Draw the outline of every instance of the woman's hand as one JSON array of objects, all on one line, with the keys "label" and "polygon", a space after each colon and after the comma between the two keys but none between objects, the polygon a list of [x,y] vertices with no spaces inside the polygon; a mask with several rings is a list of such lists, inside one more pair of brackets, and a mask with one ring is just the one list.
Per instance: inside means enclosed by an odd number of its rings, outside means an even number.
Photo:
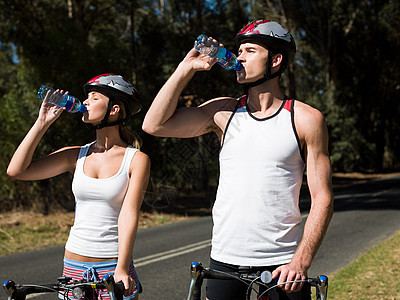
[{"label": "woman's hand", "polygon": [[125,290],[124,292],[124,296],[128,296],[132,295],[135,289],[136,285],[135,281],[130,277],[128,273],[123,271],[118,271],[117,269],[115,270],[114,279],[115,283],[122,281],[124,285]]},{"label": "woman's hand", "polygon": [[50,91],[48,91],[45,98],[42,103],[39,113],[38,117],[38,121],[40,121],[44,123],[45,124],[50,124],[54,122],[61,114],[65,109],[65,107],[60,107],[56,105],[49,102],[50,101],[58,97],[62,97],[66,94],[68,94],[68,92],[64,92],[57,89],[54,93],[51,94]]}]

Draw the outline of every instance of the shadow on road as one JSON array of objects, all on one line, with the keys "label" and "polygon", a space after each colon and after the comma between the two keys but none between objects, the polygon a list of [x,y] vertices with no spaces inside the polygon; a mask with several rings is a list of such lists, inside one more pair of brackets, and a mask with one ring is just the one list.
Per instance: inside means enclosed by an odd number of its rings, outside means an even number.
[{"label": "shadow on road", "polygon": [[[375,210],[396,209],[400,209],[400,176],[393,177],[382,179],[376,179],[361,183],[352,183],[351,185],[334,188],[334,197],[335,201],[334,208],[336,212],[340,211],[359,210]],[[302,192],[300,207],[303,212],[308,211],[310,204],[310,197],[307,190],[305,188]]]},{"label": "shadow on road", "polygon": [[[376,179],[353,177],[333,177],[333,182],[335,202],[335,211],[358,210],[400,209],[400,200],[396,194],[400,195],[400,175],[394,175],[394,176],[381,179]],[[175,191],[175,195],[165,199],[161,198],[154,206],[149,201],[145,201],[142,207],[143,211],[149,211],[167,213],[172,213],[184,216],[210,216],[216,192],[216,187],[210,187],[207,191],[201,192],[186,192]],[[300,208],[303,213],[309,211],[310,205],[310,197],[305,180],[304,182],[300,197]]]}]

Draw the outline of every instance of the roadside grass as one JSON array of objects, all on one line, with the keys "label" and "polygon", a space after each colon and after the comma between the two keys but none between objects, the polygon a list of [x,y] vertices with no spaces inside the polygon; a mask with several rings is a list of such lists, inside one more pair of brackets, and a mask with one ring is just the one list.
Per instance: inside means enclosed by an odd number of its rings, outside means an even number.
[{"label": "roadside grass", "polygon": [[60,245],[66,242],[66,239],[69,231],[69,227],[73,224],[73,214],[65,214],[57,213],[51,216],[47,216],[40,214],[23,212],[25,213],[6,213],[0,215],[0,256],[6,255],[18,252],[39,249],[45,247]]},{"label": "roadside grass", "polygon": [[372,248],[366,253],[361,256],[348,266],[337,272],[329,276],[328,295],[328,299],[333,300],[345,300],[349,299],[354,300],[377,299],[382,300],[400,300],[400,230],[391,238]]}]

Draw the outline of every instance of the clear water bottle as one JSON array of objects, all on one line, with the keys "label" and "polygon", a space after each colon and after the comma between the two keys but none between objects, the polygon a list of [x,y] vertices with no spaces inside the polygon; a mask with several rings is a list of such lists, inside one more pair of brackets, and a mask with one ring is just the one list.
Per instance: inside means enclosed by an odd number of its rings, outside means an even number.
[{"label": "clear water bottle", "polygon": [[219,46],[218,44],[213,42],[213,40],[206,35],[202,34],[203,35],[199,35],[194,44],[195,49],[201,53],[205,54],[211,57],[216,57],[220,59],[216,62],[226,69],[233,69],[237,71],[241,70],[243,67],[241,63],[239,62],[234,54],[228,50]]},{"label": "clear water bottle", "polygon": [[46,100],[47,103],[51,103],[56,105],[60,107],[66,107],[66,111],[72,113],[80,112],[82,113],[86,111],[87,111],[86,106],[82,105],[78,98],[75,97],[68,94],[60,94],[62,93],[52,94],[56,91],[54,89],[48,86],[42,85],[38,91],[38,99],[42,100],[43,101],[44,100],[46,96],[48,91],[49,91],[49,96]]}]

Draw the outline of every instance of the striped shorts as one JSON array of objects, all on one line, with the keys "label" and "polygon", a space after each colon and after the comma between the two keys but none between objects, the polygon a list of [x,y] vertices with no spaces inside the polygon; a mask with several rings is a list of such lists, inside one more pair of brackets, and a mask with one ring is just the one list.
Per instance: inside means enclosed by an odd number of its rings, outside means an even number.
[{"label": "striped shorts", "polygon": [[[117,260],[94,263],[76,261],[64,258],[63,276],[72,278],[72,281],[76,280],[80,280],[84,279],[88,281],[94,281],[101,280],[104,275],[113,275],[117,264]],[[124,297],[124,300],[129,300],[133,299],[138,295],[140,288],[140,283],[134,268],[133,261],[131,261],[128,273],[134,281],[136,285],[133,294],[127,297]],[[106,289],[102,290],[96,290],[94,300],[110,300],[110,297]],[[72,292],[68,292],[68,298],[64,294],[63,292],[59,292],[59,299],[61,299],[77,299],[73,297]]]}]

